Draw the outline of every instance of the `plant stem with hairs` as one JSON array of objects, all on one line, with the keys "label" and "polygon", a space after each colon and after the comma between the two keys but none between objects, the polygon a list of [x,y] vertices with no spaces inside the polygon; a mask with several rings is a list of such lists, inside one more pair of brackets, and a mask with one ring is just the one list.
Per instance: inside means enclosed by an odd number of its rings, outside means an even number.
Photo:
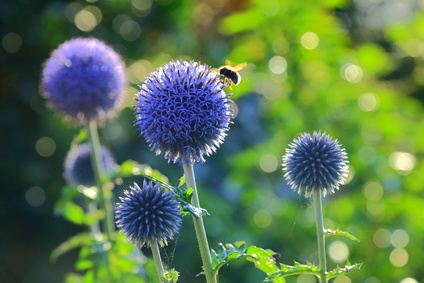
[{"label": "plant stem with hairs", "polygon": [[151,249],[155,265],[157,274],[160,281],[161,282],[163,282],[163,276],[165,273],[163,266],[159,248],[157,241],[151,241],[150,244]]},{"label": "plant stem with hairs", "polygon": [[[203,264],[203,268],[206,278],[206,283],[217,283],[216,273],[213,271],[209,246],[205,229],[203,221],[202,216],[198,217],[192,216],[195,228],[196,235],[197,239]],[[192,205],[199,208],[200,206],[194,174],[193,163],[189,162],[183,164],[184,174],[186,178],[186,186],[193,189]]]},{"label": "plant stem with hairs", "polygon": [[315,212],[316,222],[317,235],[318,247],[319,262],[320,270],[320,283],[327,283],[326,276],[326,272],[327,268],[326,263],[325,238],[325,232],[323,222],[322,202],[321,195],[321,190],[314,190],[313,196]]}]

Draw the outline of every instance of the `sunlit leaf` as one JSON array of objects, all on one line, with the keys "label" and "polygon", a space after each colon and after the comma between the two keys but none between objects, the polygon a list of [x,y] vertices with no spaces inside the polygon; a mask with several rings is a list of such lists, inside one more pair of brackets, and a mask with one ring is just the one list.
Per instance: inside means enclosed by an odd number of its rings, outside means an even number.
[{"label": "sunlit leaf", "polygon": [[300,264],[302,263],[295,262],[293,266],[289,265],[281,264],[279,269],[281,270],[272,273],[268,276],[267,280],[273,280],[279,277],[285,277],[294,275],[305,274],[310,274],[317,275],[317,277],[320,273],[320,268],[310,263],[304,264]]},{"label": "sunlit leaf", "polygon": [[338,267],[332,270],[327,272],[327,278],[329,279],[342,275],[346,275],[349,273],[360,269],[362,265],[362,263],[358,263],[351,265],[349,261],[348,261],[344,267]]},{"label": "sunlit leaf", "polygon": [[76,224],[83,224],[85,219],[85,213],[83,209],[78,205],[71,201],[67,201],[64,206],[63,212],[63,216],[70,221]]},{"label": "sunlit leaf", "polygon": [[325,232],[326,236],[334,235],[338,235],[343,236],[355,241],[360,242],[358,239],[349,233],[345,231],[342,231],[337,228],[336,230],[330,229],[325,229]]},{"label": "sunlit leaf", "polygon": [[234,244],[224,244],[220,243],[221,250],[218,252],[212,249],[211,251],[212,263],[213,270],[217,273],[221,267],[225,265],[234,260],[253,256],[246,254],[246,249],[245,242],[239,241],[241,242],[237,242],[233,245]]},{"label": "sunlit leaf", "polygon": [[165,282],[173,283],[177,282],[179,277],[179,272],[174,269],[172,269],[168,271],[163,275],[163,278],[167,281]]},{"label": "sunlit leaf", "polygon": [[55,261],[58,257],[67,252],[71,250],[82,246],[86,246],[91,244],[94,242],[92,238],[89,234],[89,233],[84,232],[71,237],[56,248],[52,251],[50,258],[50,260]]}]

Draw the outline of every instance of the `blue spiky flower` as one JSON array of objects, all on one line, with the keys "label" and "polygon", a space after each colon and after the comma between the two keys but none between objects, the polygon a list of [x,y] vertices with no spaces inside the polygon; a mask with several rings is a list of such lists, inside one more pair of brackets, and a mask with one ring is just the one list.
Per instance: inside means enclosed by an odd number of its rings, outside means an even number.
[{"label": "blue spiky flower", "polygon": [[177,61],[170,62],[149,75],[141,87],[136,99],[135,113],[136,117],[135,125],[143,136],[150,147],[157,155],[162,154],[169,161],[181,163],[196,162],[205,162],[204,155],[211,155],[224,140],[232,117],[231,102],[224,90],[224,86],[216,72],[208,66],[197,62]]},{"label": "blue spiky flower", "polygon": [[[75,185],[94,186],[96,183],[94,175],[93,170],[91,159],[91,152],[89,144],[84,143],[73,148],[69,151],[65,159],[65,165],[64,176],[66,180],[69,184]],[[116,162],[110,151],[106,147],[102,146],[100,151],[102,158],[105,173],[112,172],[116,165]]]},{"label": "blue spiky flower", "polygon": [[165,192],[163,188],[159,187],[159,184],[155,184],[150,181],[144,181],[141,189],[136,183],[128,190],[124,191],[125,197],[120,197],[121,202],[117,204],[116,210],[117,226],[124,234],[128,238],[130,242],[140,247],[146,243],[148,246],[156,240],[160,247],[166,245],[168,240],[172,239],[179,229],[182,221],[178,202],[173,199],[169,191]]},{"label": "blue spiky flower", "polygon": [[299,194],[308,197],[316,190],[320,190],[323,196],[334,193],[345,180],[348,170],[347,154],[337,140],[332,140],[330,136],[324,133],[319,132],[315,132],[311,135],[307,133],[303,133],[300,137],[290,144],[283,159],[283,166],[284,176],[291,188]]},{"label": "blue spiky flower", "polygon": [[102,121],[108,118],[110,114],[114,113],[120,105],[126,84],[125,66],[120,56],[110,47],[100,40],[93,38],[77,38],[65,42],[56,49],[45,63],[42,74],[42,93],[47,99],[51,107],[67,118],[83,123],[91,120]]}]

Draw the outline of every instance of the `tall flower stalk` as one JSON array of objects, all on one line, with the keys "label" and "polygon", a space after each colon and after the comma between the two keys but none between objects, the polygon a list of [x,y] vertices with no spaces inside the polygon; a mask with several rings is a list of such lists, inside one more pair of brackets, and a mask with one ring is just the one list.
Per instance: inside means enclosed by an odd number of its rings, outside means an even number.
[{"label": "tall flower stalk", "polygon": [[[162,154],[170,162],[178,163],[183,166],[187,186],[194,190],[192,204],[200,208],[193,168],[194,162],[206,162],[204,157],[214,153],[226,136],[232,116],[229,96],[224,91],[225,86],[217,73],[208,66],[196,62],[178,61],[171,61],[148,76],[137,94],[136,116],[135,124],[140,132],[144,137],[150,148],[158,155]],[[202,217],[197,218],[193,216],[195,229],[207,282],[212,283],[218,282],[213,270],[208,242]]]},{"label": "tall flower stalk", "polygon": [[91,154],[91,158],[94,175],[96,182],[97,191],[99,200],[99,204],[100,208],[104,211],[105,215],[102,221],[104,230],[108,240],[112,242],[115,238],[115,234],[113,214],[111,199],[111,192],[105,189],[103,179],[105,175],[104,168],[101,155],[99,137],[98,138],[97,123],[94,121],[90,121],[87,126],[87,128],[89,135],[89,141]]},{"label": "tall flower stalk", "polygon": [[[207,283],[208,282],[217,282],[217,274],[213,271],[211,258],[209,245],[205,228],[202,216],[196,217],[192,215],[193,220],[196,234],[203,264],[203,268],[205,273]],[[186,180],[187,187],[188,187],[193,189],[192,204],[195,208],[200,208],[200,204],[196,184],[194,171],[192,162],[183,164],[184,173]]]},{"label": "tall flower stalk", "polygon": [[289,146],[283,159],[283,166],[284,176],[291,188],[301,195],[308,197],[313,197],[315,211],[317,236],[318,252],[320,271],[320,282],[323,283],[327,282],[326,274],[327,270],[325,243],[325,231],[323,223],[322,198],[328,193],[333,194],[345,180],[348,170],[347,154],[337,140],[332,140],[330,136],[320,132],[315,132],[311,135],[305,132]]},{"label": "tall flower stalk", "polygon": [[77,38],[65,42],[58,47],[45,62],[42,74],[42,95],[48,100],[48,105],[67,119],[86,126],[88,131],[92,165],[97,189],[98,202],[101,209],[106,213],[103,221],[103,231],[109,241],[113,243],[115,233],[111,200],[111,192],[106,190],[103,183],[104,171],[101,154],[101,149],[97,129],[97,125],[114,115],[120,107],[126,85],[125,65],[120,56],[109,46],[96,38]]}]

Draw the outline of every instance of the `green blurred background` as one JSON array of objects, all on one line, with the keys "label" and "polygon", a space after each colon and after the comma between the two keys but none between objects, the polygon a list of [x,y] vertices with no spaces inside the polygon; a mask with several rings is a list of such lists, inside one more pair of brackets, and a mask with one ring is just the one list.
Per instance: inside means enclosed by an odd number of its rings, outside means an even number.
[{"label": "green blurred background", "polygon": [[[201,203],[210,213],[205,219],[211,247],[218,250],[218,243],[231,243],[239,240],[276,251],[279,263],[292,264],[294,260],[317,262],[313,209],[309,201],[293,193],[284,181],[280,163],[288,143],[302,132],[324,131],[338,139],[348,152],[350,163],[350,179],[336,194],[325,199],[324,208],[326,228],[340,228],[356,236],[360,243],[336,237],[328,239],[329,266],[344,265],[347,258],[352,262],[364,262],[361,270],[333,281],[339,283],[424,282],[424,164],[422,160],[424,149],[424,2],[419,0],[325,0],[319,1],[239,0],[234,1],[216,0],[188,1],[166,0],[84,0],[70,1],[48,0],[8,0],[0,2],[0,125],[2,132],[0,139],[0,222],[0,282],[61,282],[66,272],[75,271],[74,264],[78,251],[67,253],[54,262],[49,261],[50,252],[67,238],[85,229],[53,215],[53,207],[65,183],[62,176],[63,161],[72,140],[79,130],[48,109],[38,92],[42,64],[60,43],[74,37],[93,36],[105,41],[121,54],[126,63],[129,81],[124,108],[118,117],[107,122],[100,132],[103,143],[110,147],[119,162],[130,159],[149,164],[169,177],[171,184],[177,185],[183,169],[151,153],[132,125],[134,119],[131,107],[137,87],[150,72],[172,59],[180,58],[198,60],[215,67],[223,65],[226,60],[250,63],[241,71],[242,82],[232,90],[237,107],[237,116],[224,144],[206,163],[195,166]],[[196,277],[201,264],[190,217],[186,217],[183,228],[176,241],[164,251],[165,262],[174,266],[181,274],[179,283],[204,282],[203,278]],[[249,263],[239,262],[221,270],[221,282],[260,282],[265,276]],[[288,282],[315,282],[309,276],[291,277]],[[128,180],[115,189],[117,195],[129,186]]]}]

